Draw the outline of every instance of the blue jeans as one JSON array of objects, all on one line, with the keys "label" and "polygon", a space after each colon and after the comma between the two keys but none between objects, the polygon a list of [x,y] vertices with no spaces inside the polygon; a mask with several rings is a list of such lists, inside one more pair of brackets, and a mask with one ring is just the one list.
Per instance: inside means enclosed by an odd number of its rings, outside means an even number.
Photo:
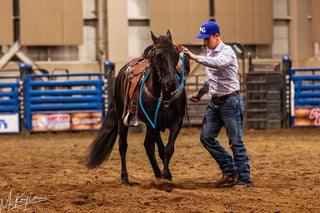
[{"label": "blue jeans", "polygon": [[[203,145],[217,162],[224,175],[231,176],[238,172],[238,183],[251,184],[249,161],[248,155],[242,139],[243,127],[243,117],[245,109],[241,95],[239,94],[225,100],[222,104],[216,104],[211,100],[207,107],[203,122],[200,136],[200,140]],[[223,126],[225,126],[227,135],[229,139],[229,145],[233,153],[233,157],[224,149],[216,139],[220,131]]]}]

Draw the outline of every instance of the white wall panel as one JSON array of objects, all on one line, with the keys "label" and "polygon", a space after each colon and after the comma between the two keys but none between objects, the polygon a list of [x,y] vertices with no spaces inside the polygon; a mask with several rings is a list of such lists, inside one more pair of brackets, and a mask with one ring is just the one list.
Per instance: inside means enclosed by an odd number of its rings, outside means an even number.
[{"label": "white wall panel", "polygon": [[86,18],[96,18],[97,16],[97,14],[96,1],[88,0],[82,0],[83,4],[83,17]]},{"label": "white wall panel", "polygon": [[273,17],[277,18],[278,17],[284,17],[288,16],[288,8],[287,1],[289,0],[273,0]]},{"label": "white wall panel", "polygon": [[283,22],[278,22],[274,23],[274,28],[273,26],[274,33],[273,37],[272,54],[273,58],[280,58],[284,55],[288,55],[289,53],[289,39],[288,35],[289,31],[288,23],[285,21],[281,21]]},{"label": "white wall panel", "polygon": [[128,0],[128,18],[131,19],[147,19],[150,17],[149,0]]},{"label": "white wall panel", "polygon": [[129,58],[134,58],[140,56],[146,47],[151,44],[151,39],[150,30],[149,26],[130,26],[129,29],[129,42],[128,40],[129,46]]},{"label": "white wall panel", "polygon": [[80,45],[79,48],[79,60],[82,61],[95,61],[97,60],[96,49],[96,28],[93,26],[84,26],[83,30],[84,36],[84,40],[83,45]]}]

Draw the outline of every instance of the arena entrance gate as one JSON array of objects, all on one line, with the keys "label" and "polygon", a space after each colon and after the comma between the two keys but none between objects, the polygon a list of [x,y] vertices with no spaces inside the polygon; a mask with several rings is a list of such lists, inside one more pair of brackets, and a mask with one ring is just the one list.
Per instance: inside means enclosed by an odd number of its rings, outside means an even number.
[{"label": "arena entrance gate", "polygon": [[99,73],[80,73],[76,74],[29,74],[24,77],[24,101],[25,111],[24,122],[29,131],[33,132],[38,131],[54,131],[77,130],[95,130],[100,127],[103,114],[103,75]]},{"label": "arena entrance gate", "polygon": [[[290,68],[290,103],[291,127],[305,127],[320,126],[320,68]],[[290,64],[291,61],[289,57],[285,57],[283,60]]]}]

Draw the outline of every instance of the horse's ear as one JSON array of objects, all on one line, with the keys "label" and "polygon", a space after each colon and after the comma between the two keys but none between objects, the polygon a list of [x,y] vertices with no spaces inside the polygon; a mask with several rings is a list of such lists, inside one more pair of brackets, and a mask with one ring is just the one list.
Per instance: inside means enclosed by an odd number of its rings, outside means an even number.
[{"label": "horse's ear", "polygon": [[166,33],[168,38],[172,41],[172,36],[170,30],[168,30],[167,33]]},{"label": "horse's ear", "polygon": [[151,37],[155,45],[156,44],[158,43],[158,38],[154,35],[152,31],[150,31],[151,33]]}]

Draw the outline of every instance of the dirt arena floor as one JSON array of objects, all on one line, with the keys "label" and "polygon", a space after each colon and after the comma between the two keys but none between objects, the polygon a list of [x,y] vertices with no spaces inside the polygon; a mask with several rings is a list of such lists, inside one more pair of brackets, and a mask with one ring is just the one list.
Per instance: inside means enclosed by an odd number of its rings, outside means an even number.
[{"label": "dirt arena floor", "polygon": [[[130,133],[127,158],[129,176],[132,186],[128,187],[120,185],[120,161],[118,151],[118,145],[116,144],[109,160],[96,170],[87,170],[82,163],[88,147],[97,132],[73,132],[25,134],[9,134],[1,135],[0,164],[0,212],[176,212],[305,212],[320,212],[320,128],[301,129],[295,128],[284,130],[252,131],[248,130],[244,131],[244,140],[249,154],[252,171],[253,186],[245,189],[223,188],[216,188],[214,182],[222,176],[215,162],[202,146],[199,140],[199,129],[184,127],[175,145],[175,152],[170,165],[173,178],[172,182],[155,179],[143,146],[144,133]],[[227,139],[224,132],[218,137],[222,143],[227,146]]]}]

